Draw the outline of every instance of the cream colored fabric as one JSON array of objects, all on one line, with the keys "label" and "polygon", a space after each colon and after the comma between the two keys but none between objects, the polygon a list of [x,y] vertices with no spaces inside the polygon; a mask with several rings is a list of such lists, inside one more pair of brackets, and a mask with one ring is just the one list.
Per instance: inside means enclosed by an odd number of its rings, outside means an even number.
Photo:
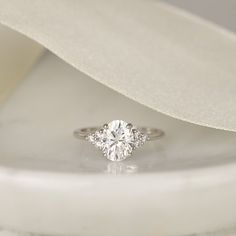
[{"label": "cream colored fabric", "polygon": [[43,51],[43,47],[31,40],[23,36],[18,33],[0,25],[0,102],[2,102],[14,89],[21,79],[23,79],[28,71],[30,70],[32,66],[40,56]]},{"label": "cream colored fabric", "polygon": [[148,1],[140,0],[104,0],[98,1],[86,0],[52,0],[48,1],[26,0],[0,0],[0,22],[25,34],[41,43],[69,63],[96,80],[145,105],[170,116],[194,123],[217,128],[236,131],[236,82],[235,78],[236,72],[235,60],[236,56],[236,37],[230,33],[193,16],[153,0]]}]

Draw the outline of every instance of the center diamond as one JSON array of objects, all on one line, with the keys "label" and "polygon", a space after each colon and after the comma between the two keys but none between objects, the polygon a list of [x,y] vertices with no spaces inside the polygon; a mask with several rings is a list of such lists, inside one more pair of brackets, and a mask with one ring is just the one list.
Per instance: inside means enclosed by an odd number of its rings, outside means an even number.
[{"label": "center diamond", "polygon": [[130,124],[124,121],[120,120],[115,120],[106,125],[103,128],[88,136],[88,140],[93,143],[96,147],[100,148],[108,159],[112,161],[120,161],[125,159],[130,156],[134,148],[139,146],[144,143],[146,139],[146,135],[141,133],[135,128]]},{"label": "center diamond", "polygon": [[108,159],[115,161],[123,160],[124,159],[131,154],[131,153],[133,149],[133,133],[131,128],[128,128],[128,123],[125,122],[121,120],[115,120],[108,124],[108,128],[103,131],[106,133],[106,141],[104,149],[104,153]]}]

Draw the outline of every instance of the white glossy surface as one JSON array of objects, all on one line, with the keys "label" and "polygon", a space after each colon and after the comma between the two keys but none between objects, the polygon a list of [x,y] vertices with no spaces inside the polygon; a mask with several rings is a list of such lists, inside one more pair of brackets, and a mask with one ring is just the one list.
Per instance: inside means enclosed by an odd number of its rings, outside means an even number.
[{"label": "white glossy surface", "polygon": [[[51,234],[94,236],[99,235],[122,236],[134,235],[139,236],[180,235],[213,231],[236,226],[236,134],[197,126],[166,117],[134,102],[93,81],[49,53],[37,66],[9,100],[0,108],[0,226],[23,231]],[[102,157],[101,153],[88,143],[79,141],[73,138],[72,133],[74,129],[83,126],[102,124],[113,119],[123,119],[139,125],[147,125],[161,127],[166,133],[166,137],[155,144],[150,143],[135,152],[133,158],[116,165]]]}]

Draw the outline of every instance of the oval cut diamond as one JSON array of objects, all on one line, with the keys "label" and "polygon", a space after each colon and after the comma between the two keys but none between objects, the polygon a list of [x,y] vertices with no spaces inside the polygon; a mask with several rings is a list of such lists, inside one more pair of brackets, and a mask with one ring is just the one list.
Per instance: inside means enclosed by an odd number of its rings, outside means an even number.
[{"label": "oval cut diamond", "polygon": [[128,127],[126,122],[121,120],[116,120],[109,123],[107,128],[103,132],[106,133],[106,142],[103,151],[105,155],[109,160],[116,161],[120,161],[124,159],[131,154],[131,153],[133,149],[133,135],[132,128]]},{"label": "oval cut diamond", "polygon": [[125,159],[130,156],[134,148],[138,147],[144,143],[146,136],[140,132],[130,124],[124,121],[120,120],[114,120],[107,125],[103,128],[95,132],[95,134],[91,134],[88,138],[94,145],[102,150],[107,159],[114,161],[120,161]]}]

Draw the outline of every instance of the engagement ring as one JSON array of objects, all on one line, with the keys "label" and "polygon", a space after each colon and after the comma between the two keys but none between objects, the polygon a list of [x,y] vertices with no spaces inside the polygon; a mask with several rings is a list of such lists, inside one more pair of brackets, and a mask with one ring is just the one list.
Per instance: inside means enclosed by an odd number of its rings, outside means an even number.
[{"label": "engagement ring", "polygon": [[164,132],[160,130],[155,128],[143,127],[136,127],[131,124],[121,120],[115,120],[107,124],[105,124],[101,127],[91,127],[78,129],[74,131],[74,135],[76,138],[89,141],[91,143],[101,150],[104,156],[108,159],[112,161],[121,161],[125,159],[131,155],[134,149],[141,147],[146,141],[152,141],[158,139],[164,135]]}]

